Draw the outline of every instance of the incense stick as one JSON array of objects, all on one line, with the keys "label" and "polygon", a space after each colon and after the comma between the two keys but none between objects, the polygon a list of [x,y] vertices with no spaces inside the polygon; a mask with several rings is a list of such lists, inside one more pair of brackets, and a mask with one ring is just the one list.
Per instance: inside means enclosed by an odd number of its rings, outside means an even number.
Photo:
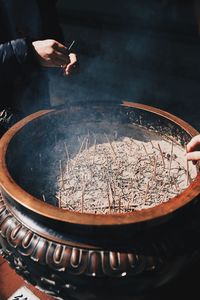
[{"label": "incense stick", "polygon": [[171,174],[171,168],[173,156],[173,149],[174,145],[172,141],[171,150],[170,158],[169,169],[169,178]]},{"label": "incense stick", "polygon": [[59,161],[60,165],[60,173],[61,177],[62,187],[64,186],[64,179],[62,167],[62,161],[61,160]]},{"label": "incense stick", "polygon": [[108,195],[108,201],[109,209],[109,213],[111,213],[111,207],[113,200],[111,187],[109,182],[107,183]]},{"label": "incense stick", "polygon": [[116,156],[116,154],[113,146],[106,133],[104,133],[105,136],[107,140],[110,145],[111,149],[115,156]]},{"label": "incense stick", "polygon": [[76,41],[74,39],[67,49],[68,52],[71,50]]},{"label": "incense stick", "polygon": [[67,149],[67,145],[64,141],[64,145],[67,162],[66,165],[67,170],[67,174],[69,174],[69,160],[70,162],[68,147]]},{"label": "incense stick", "polygon": [[179,189],[174,176],[172,176],[173,182],[176,189],[177,193],[179,193]]},{"label": "incense stick", "polygon": [[158,142],[158,147],[160,152],[163,164],[164,169],[165,169],[165,165],[164,156],[160,145]]},{"label": "incense stick", "polygon": [[149,187],[150,179],[147,183],[145,194],[145,198],[144,196],[145,200],[145,203],[148,197],[149,189]]},{"label": "incense stick", "polygon": [[147,150],[144,144],[142,142],[142,145],[146,154],[149,159],[149,160],[151,164],[151,158],[148,152],[147,151]]}]

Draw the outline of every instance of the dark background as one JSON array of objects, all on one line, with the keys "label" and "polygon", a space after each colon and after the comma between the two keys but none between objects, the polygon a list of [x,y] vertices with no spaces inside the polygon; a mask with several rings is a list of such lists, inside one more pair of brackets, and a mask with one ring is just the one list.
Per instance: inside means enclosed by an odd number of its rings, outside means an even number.
[{"label": "dark background", "polygon": [[127,0],[109,1],[75,0],[71,1],[59,0],[58,5],[59,18],[67,41],[77,40],[75,49],[79,54],[81,70],[80,74],[76,77],[64,80],[60,80],[51,86],[53,98],[58,100],[63,99],[67,102],[94,101],[127,100],[144,103],[164,109],[184,119],[200,130],[199,114],[200,110],[200,38],[199,34],[200,22],[198,1],[152,0]]},{"label": "dark background", "polygon": [[[77,40],[75,50],[79,53],[81,70],[78,76],[51,82],[51,90],[52,103],[90,101],[96,101],[127,100],[142,103],[161,108],[178,116],[192,125],[200,131],[200,11],[198,1],[152,0],[127,0],[109,1],[75,0],[71,1],[59,0],[58,5],[59,18],[67,41]],[[155,293],[149,294],[148,299],[168,299],[172,297],[176,299],[200,299],[200,293],[199,289],[200,279],[199,273],[200,263],[196,263],[181,274],[179,278]]]}]

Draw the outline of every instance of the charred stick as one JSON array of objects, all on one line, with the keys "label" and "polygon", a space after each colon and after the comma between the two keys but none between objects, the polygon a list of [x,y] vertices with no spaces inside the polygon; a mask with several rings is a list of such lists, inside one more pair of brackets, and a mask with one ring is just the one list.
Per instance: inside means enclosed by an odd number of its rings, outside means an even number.
[{"label": "charred stick", "polygon": [[107,183],[108,195],[108,201],[109,209],[109,213],[111,213],[111,206],[113,202],[113,199],[111,187],[109,182]]},{"label": "charred stick", "polygon": [[61,178],[62,188],[64,185],[64,176],[62,166],[62,161],[61,160],[59,161],[60,165],[60,172]]},{"label": "charred stick", "polygon": [[62,207],[61,204],[62,199],[61,192],[60,190],[58,202],[58,207],[61,208]]},{"label": "charred stick", "polygon": [[157,157],[154,156],[153,158],[154,162],[153,169],[153,174],[152,179],[155,180],[156,180],[156,176],[157,164]]},{"label": "charred stick", "polygon": [[81,210],[82,214],[84,210],[84,203],[85,195],[85,191],[87,184],[85,183],[83,187],[81,198]]},{"label": "charred stick", "polygon": [[171,168],[173,156],[173,149],[174,145],[172,141],[171,150],[170,158],[169,167],[169,178],[171,174]]},{"label": "charred stick", "polygon": [[70,158],[69,157],[69,153],[68,148],[66,143],[64,141],[65,152],[67,161],[68,163]]},{"label": "charred stick", "polygon": [[114,138],[116,141],[118,137],[118,133],[117,130],[115,131],[114,132]]},{"label": "charred stick", "polygon": [[78,136],[78,140],[81,144],[78,152],[77,155],[76,159],[74,161],[73,168],[71,169],[74,169],[76,165],[77,161],[78,158],[83,148],[85,142],[87,138],[86,136],[85,136],[82,141],[81,143],[79,138]]},{"label": "charred stick", "polygon": [[158,147],[160,152],[163,164],[164,169],[165,169],[165,165],[164,156],[160,145],[158,142]]},{"label": "charred stick", "polygon": [[147,156],[148,158],[149,156],[149,160],[151,164],[151,159],[149,153],[148,153],[146,148],[144,144],[142,142],[142,145]]},{"label": "charred stick", "polygon": [[115,152],[114,148],[111,142],[106,133],[104,133],[105,136],[107,140],[110,145],[111,149],[114,154],[115,158],[117,156]]},{"label": "charred stick", "polygon": [[155,148],[151,140],[150,141],[152,148],[152,150]]},{"label": "charred stick", "polygon": [[66,143],[64,142],[65,151],[67,162],[67,172],[69,175],[69,161],[70,161],[68,148]]},{"label": "charred stick", "polygon": [[82,149],[87,138],[88,137],[84,137],[81,143],[81,145],[78,152],[78,155],[81,153]]},{"label": "charred stick", "polygon": [[85,146],[85,150],[87,150],[88,149],[89,137],[87,137],[86,140]]},{"label": "charred stick", "polygon": [[90,133],[89,130],[88,131],[85,144],[85,150],[89,149],[88,148],[89,141],[90,137]]},{"label": "charred stick", "polygon": [[150,179],[147,183],[145,194],[145,203],[147,199],[148,197],[149,191],[149,187]]},{"label": "charred stick", "polygon": [[191,183],[191,179],[189,169],[189,162],[190,161],[186,160],[186,169],[187,181],[187,185]]},{"label": "charred stick", "polygon": [[179,188],[177,184],[174,176],[172,176],[173,182],[176,189],[177,193],[179,193]]},{"label": "charred stick", "polygon": [[81,211],[83,214],[84,208],[84,190],[82,191],[81,202]]},{"label": "charred stick", "polygon": [[118,206],[119,204],[118,210],[119,208],[119,213],[121,213],[121,198],[119,196],[119,201]]}]

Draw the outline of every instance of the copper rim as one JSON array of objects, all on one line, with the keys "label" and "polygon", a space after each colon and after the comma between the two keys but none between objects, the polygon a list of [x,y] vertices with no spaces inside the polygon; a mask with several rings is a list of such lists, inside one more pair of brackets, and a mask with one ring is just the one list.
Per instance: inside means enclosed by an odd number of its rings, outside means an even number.
[{"label": "copper rim", "polygon": [[[7,168],[5,160],[7,148],[14,135],[23,127],[30,122],[47,114],[54,112],[56,110],[53,109],[49,110],[43,110],[30,115],[17,123],[8,130],[0,140],[0,180],[1,188],[18,203],[32,211],[40,215],[56,220],[75,224],[88,225],[93,225],[97,226],[101,225],[114,225],[131,224],[155,219],[171,213],[188,203],[200,193],[200,172],[198,173],[196,178],[186,190],[179,195],[171,199],[167,202],[159,205],[153,208],[146,209],[139,211],[135,211],[128,213],[102,215],[86,213],[82,213],[64,210],[43,202],[25,191],[13,180]],[[142,104],[124,101],[121,105],[126,107],[130,107],[144,110],[164,117],[172,121],[183,128],[191,137],[200,133],[194,129],[194,128],[184,121],[177,117],[165,111]]]}]

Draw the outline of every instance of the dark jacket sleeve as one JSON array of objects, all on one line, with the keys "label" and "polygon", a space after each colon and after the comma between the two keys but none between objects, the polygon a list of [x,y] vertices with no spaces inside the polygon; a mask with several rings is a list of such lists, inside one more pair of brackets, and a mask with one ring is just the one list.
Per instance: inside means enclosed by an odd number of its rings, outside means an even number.
[{"label": "dark jacket sleeve", "polygon": [[6,80],[14,79],[21,73],[23,69],[25,69],[31,65],[33,64],[34,57],[33,52],[32,45],[25,39],[17,39],[4,43],[0,44],[0,77],[3,82]]}]

